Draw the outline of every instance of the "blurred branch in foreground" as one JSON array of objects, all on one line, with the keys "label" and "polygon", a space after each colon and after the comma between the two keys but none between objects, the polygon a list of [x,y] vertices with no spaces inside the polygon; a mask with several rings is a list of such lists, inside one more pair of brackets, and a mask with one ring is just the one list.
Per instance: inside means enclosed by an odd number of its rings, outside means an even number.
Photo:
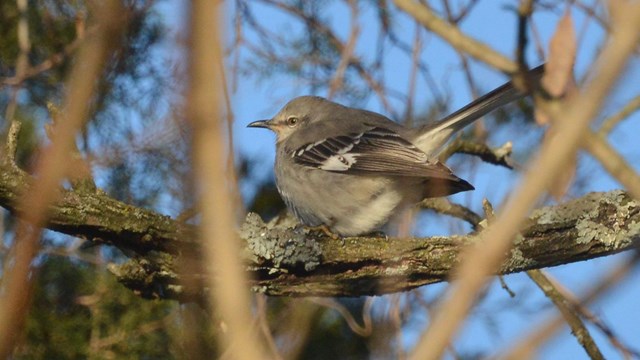
[{"label": "blurred branch in foreground", "polygon": [[220,73],[216,73],[216,64],[222,64],[222,55],[220,29],[220,5],[206,0],[192,2],[191,13],[190,86],[187,96],[188,111],[193,131],[193,143],[192,148],[196,190],[199,194],[202,214],[199,230],[200,238],[208,271],[206,275],[212,309],[229,327],[218,340],[221,344],[222,354],[234,359],[268,359],[256,334],[248,324],[252,322],[251,305],[240,256],[239,241],[234,230],[234,202],[230,192],[226,174],[229,169],[225,169],[225,138],[220,107],[222,89],[225,85],[221,79]]},{"label": "blurred branch in foreground", "polygon": [[[86,121],[91,110],[90,105],[95,88],[95,80],[99,78],[110,52],[119,44],[118,36],[122,28],[123,20],[114,15],[122,12],[121,4],[115,1],[108,1],[103,4],[95,4],[91,9],[96,15],[96,23],[101,30],[82,44],[75,65],[68,78],[64,109],[64,114],[52,128],[51,136],[51,145],[44,149],[34,171],[38,174],[36,181],[29,181],[30,186],[15,194],[14,201],[20,204],[18,227],[15,232],[14,257],[11,262],[6,262],[3,271],[3,296],[0,300],[0,358],[6,358],[12,353],[16,339],[22,328],[27,313],[33,277],[32,263],[38,251],[41,232],[47,221],[47,212],[49,205],[55,201],[59,184],[70,169],[68,158],[73,148],[76,133]],[[15,163],[9,162],[16,157],[14,153],[4,161],[8,167],[18,167]],[[20,2],[24,6],[26,12],[26,2]]]}]

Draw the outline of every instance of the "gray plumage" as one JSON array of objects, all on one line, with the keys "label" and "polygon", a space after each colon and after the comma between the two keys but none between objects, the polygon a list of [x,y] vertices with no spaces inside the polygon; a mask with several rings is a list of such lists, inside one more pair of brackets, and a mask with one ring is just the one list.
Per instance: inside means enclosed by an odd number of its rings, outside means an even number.
[{"label": "gray plumage", "polygon": [[379,228],[403,208],[414,204],[425,198],[444,196],[473,189],[472,185],[454,175],[450,169],[437,160],[438,153],[453,134],[489,112],[523,96],[511,84],[507,83],[440,121],[423,127],[407,128],[377,113],[347,107],[316,96],[304,96],[293,99],[271,119],[252,122],[248,127],[265,127],[277,134],[275,171],[277,188],[287,206],[302,223],[309,226],[326,226],[335,233],[345,236],[351,236],[369,233]]}]

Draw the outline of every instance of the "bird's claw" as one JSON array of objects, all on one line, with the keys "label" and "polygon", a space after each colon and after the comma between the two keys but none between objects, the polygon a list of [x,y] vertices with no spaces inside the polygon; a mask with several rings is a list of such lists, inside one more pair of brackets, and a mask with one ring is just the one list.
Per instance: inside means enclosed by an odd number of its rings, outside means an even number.
[{"label": "bird's claw", "polygon": [[305,227],[310,231],[320,233],[334,240],[341,240],[343,246],[344,244],[344,238],[338,234],[332,232],[328,226],[323,224],[324,225],[315,226],[311,226]]}]

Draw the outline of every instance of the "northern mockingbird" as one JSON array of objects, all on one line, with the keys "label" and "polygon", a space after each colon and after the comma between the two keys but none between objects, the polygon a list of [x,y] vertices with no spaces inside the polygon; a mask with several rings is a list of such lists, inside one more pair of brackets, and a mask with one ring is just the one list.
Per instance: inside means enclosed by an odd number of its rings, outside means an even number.
[{"label": "northern mockingbird", "polygon": [[489,112],[523,96],[511,83],[507,83],[436,123],[414,128],[407,128],[377,113],[347,107],[316,96],[301,96],[290,101],[271,119],[252,122],[247,126],[271,129],[276,135],[276,150],[275,173],[277,188],[287,206],[300,221],[307,226],[328,228],[333,233],[344,236],[352,236],[370,233],[378,229],[403,208],[417,203],[425,198],[445,196],[474,189],[472,185],[457,176],[436,158],[444,144],[458,131]]}]

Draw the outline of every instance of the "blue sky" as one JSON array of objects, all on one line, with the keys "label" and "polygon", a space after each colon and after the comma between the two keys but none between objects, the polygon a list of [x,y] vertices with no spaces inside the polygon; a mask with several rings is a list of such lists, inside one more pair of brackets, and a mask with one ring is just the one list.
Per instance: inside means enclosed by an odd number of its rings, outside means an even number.
[{"label": "blue sky", "polygon": [[[494,280],[488,295],[474,311],[475,315],[465,325],[456,342],[456,349],[494,351],[504,348],[555,312],[552,306],[524,274],[506,276],[507,283],[519,295],[512,300]],[[255,77],[240,75],[237,90],[232,93],[232,103],[235,122],[233,129],[237,153],[254,159],[257,167],[254,171],[263,179],[271,178],[274,155],[274,137],[269,132],[245,128],[250,121],[271,117],[291,98],[308,93],[308,86],[294,77],[278,75],[259,81]],[[481,1],[462,25],[462,30],[509,56],[514,53],[516,33],[516,17],[512,8],[517,1]],[[616,333],[627,345],[639,344],[640,311],[637,306],[640,289],[637,269],[629,278],[591,307]],[[421,54],[443,94],[450,96],[451,111],[472,100],[463,72],[459,71],[459,56],[434,34],[423,37],[424,46]],[[497,207],[518,178],[509,171],[462,157],[456,157],[452,162],[459,165],[458,174],[466,178],[473,172],[471,179],[477,191],[456,196],[454,200],[471,204],[472,209],[479,210],[482,197],[488,197]],[[597,281],[601,275],[629,253],[553,268],[547,271],[578,295]],[[576,32],[587,29],[581,38],[575,73],[580,79],[591,64],[592,59],[602,45],[603,33],[579,11],[573,11]],[[636,170],[640,171],[640,151],[636,138],[640,131],[640,115],[636,114],[618,127],[610,136],[611,141]],[[635,60],[604,109],[603,116],[613,113],[619,106],[638,94],[640,79],[640,64]],[[387,85],[401,92],[407,90],[409,59],[396,50],[390,50],[385,55],[386,66],[383,75]],[[566,327],[541,353],[542,359],[559,357],[586,358],[585,354]],[[587,184],[587,191],[602,191],[619,188],[619,184],[604,172],[598,163],[582,153],[578,170],[593,174]],[[367,58],[376,44],[377,26],[373,11],[362,11],[359,23],[362,29],[355,55]],[[259,15],[273,31],[295,32],[299,27],[280,12],[270,7],[262,7]],[[479,63],[473,63],[472,68],[481,89],[487,91],[506,81],[504,76]],[[344,41],[348,36],[350,16],[341,2],[332,2],[330,22]],[[559,14],[536,13],[534,19],[543,43],[547,44],[554,31]],[[499,131],[491,140],[493,146],[512,140],[515,154],[528,154],[530,143],[517,139],[521,134],[511,131]],[[176,2],[167,2],[161,6],[170,26],[182,27],[187,16]],[[421,234],[449,233],[451,229],[461,232],[468,230],[467,226],[436,227],[433,215],[420,217]],[[407,16],[400,16],[394,24],[397,34],[411,43],[416,26]],[[423,110],[434,99],[424,81],[418,79],[416,110]],[[590,329],[606,358],[616,358],[620,355],[597,331]],[[376,97],[372,95],[359,106],[388,115]],[[424,325],[417,321],[407,331],[405,337],[407,348]],[[510,302],[517,302],[529,311],[505,310]],[[541,60],[530,50],[528,58],[533,66]],[[393,108],[400,114],[404,108],[404,104],[392,101]],[[443,289],[444,285],[429,286],[428,292]],[[244,187],[245,196],[251,196],[251,187]],[[487,314],[496,322],[490,325]]]}]

